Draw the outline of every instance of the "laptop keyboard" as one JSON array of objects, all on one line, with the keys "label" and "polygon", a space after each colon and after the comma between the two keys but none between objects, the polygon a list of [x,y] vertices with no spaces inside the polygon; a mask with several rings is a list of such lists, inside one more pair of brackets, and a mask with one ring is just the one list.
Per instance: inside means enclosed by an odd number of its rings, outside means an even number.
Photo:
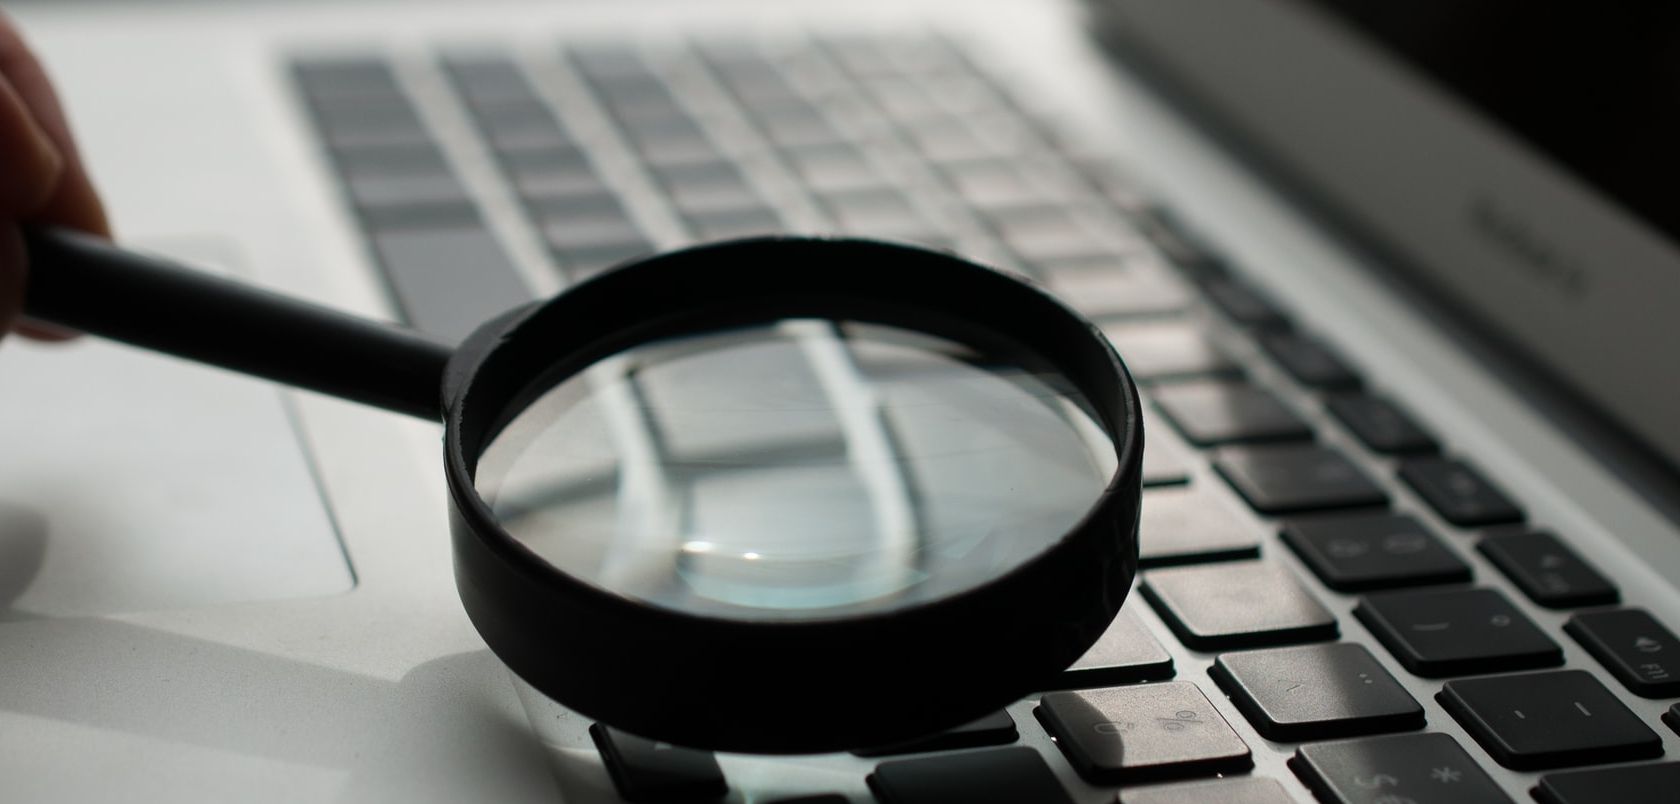
[{"label": "laptop keyboard", "polygon": [[[1032,114],[949,40],[925,37],[558,47],[545,54],[446,49],[423,61],[370,54],[296,58],[289,68],[347,206],[402,315],[417,329],[455,340],[492,315],[637,256],[693,242],[772,232],[839,233],[903,240],[951,250],[1039,280],[1098,322],[1128,360],[1149,404],[1140,584],[1108,636],[1017,719],[1004,713],[942,736],[876,751],[868,789],[883,804],[1091,800],[1091,789],[1126,788],[1126,800],[1280,802],[1303,788],[1325,802],[1487,802],[1508,800],[1484,768],[1549,771],[1660,756],[1659,722],[1630,711],[1625,696],[1676,697],[1680,640],[1642,609],[1618,609],[1618,589],[1556,533],[1527,524],[1522,504],[1381,392],[1381,378],[1368,377],[1176,224],[1114,165],[1077,146]],[[712,755],[653,744],[597,726],[594,740],[618,790],[629,801],[715,799],[731,785]],[[1659,801],[1672,790],[1678,762],[1551,774],[1533,780],[1541,801]],[[1255,732],[1291,751],[1295,781],[1248,778],[1254,750],[1213,703],[1227,698]],[[1423,679],[1472,743],[1432,730],[1403,678]],[[1583,608],[1564,630],[1541,626],[1528,612]],[[1581,645],[1599,663],[1563,669],[1565,639]],[[1499,573],[1527,600],[1475,582]],[[1077,791],[1048,769],[1061,762],[1078,773]],[[1374,635],[1373,649],[1338,639],[1353,630]],[[1174,666],[1172,653],[1195,657],[1196,667]]]}]

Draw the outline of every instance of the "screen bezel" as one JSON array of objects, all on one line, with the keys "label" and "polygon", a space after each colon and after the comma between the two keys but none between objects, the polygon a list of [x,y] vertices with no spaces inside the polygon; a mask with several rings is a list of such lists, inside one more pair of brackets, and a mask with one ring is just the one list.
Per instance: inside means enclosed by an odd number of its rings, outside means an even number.
[{"label": "screen bezel", "polygon": [[1566,393],[1667,473],[1680,476],[1680,377],[1663,345],[1680,343],[1680,319],[1664,300],[1680,299],[1680,253],[1659,233],[1387,52],[1306,4],[1273,0],[1227,0],[1209,4],[1175,0],[1101,0],[1094,4],[1099,35],[1144,61],[1244,146],[1357,236],[1393,258],[1387,267],[1436,298]]}]

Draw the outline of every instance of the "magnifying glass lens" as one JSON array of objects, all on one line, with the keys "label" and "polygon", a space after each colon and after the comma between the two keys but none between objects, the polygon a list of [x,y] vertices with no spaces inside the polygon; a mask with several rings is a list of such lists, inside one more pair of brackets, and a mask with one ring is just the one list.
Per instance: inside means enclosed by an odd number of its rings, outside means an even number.
[{"label": "magnifying glass lens", "polygon": [[753,621],[794,621],[877,615],[951,596],[994,581],[1054,546],[1088,514],[1115,470],[1114,448],[1072,383],[1021,348],[982,348],[903,328],[834,320],[792,319],[652,341],[615,354],[536,396],[491,443],[480,459],[476,487],[507,533],[558,570],[616,595],[688,614]]}]

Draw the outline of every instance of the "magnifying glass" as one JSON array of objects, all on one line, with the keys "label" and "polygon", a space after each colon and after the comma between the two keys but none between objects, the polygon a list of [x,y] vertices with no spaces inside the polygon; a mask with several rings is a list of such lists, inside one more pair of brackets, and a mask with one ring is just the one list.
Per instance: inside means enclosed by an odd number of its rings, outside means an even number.
[{"label": "magnifying glass", "polygon": [[895,744],[969,722],[1042,688],[1097,641],[1120,607],[1134,578],[1143,437],[1137,389],[1097,328],[1046,292],[1002,272],[922,248],[852,239],[762,238],[695,247],[632,262],[485,323],[456,348],[416,334],[145,257],[78,234],[47,230],[25,234],[32,269],[24,311],[35,319],[442,423],[457,588],[468,615],[492,651],[531,686],[577,712],[633,734],[682,746],[754,753],[811,753]]}]

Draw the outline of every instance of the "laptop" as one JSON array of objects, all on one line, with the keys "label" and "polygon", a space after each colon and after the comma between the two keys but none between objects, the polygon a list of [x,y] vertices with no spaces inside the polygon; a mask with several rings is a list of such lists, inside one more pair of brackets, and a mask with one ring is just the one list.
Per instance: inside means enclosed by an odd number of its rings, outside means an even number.
[{"label": "laptop", "polygon": [[453,586],[436,426],[91,339],[53,346],[9,338],[0,350],[0,596],[0,797],[13,801],[998,802],[1626,802],[1671,800],[1680,768],[1680,390],[1673,305],[1680,300],[1680,222],[1664,191],[1676,172],[1670,14],[1598,6],[1551,18],[1489,2],[1380,4],[1335,0],[763,3],[334,2],[18,3],[9,8],[53,70],[123,243],[452,340],[492,313],[550,294],[624,259],[697,241],[771,232],[849,233],[945,248],[1037,280],[1103,326],[1143,388],[1148,439],[1138,581],[1108,635],[1046,689],[978,722],[906,745],[811,757],[724,755],[641,740],[550,702],[501,666],[464,617]]}]

